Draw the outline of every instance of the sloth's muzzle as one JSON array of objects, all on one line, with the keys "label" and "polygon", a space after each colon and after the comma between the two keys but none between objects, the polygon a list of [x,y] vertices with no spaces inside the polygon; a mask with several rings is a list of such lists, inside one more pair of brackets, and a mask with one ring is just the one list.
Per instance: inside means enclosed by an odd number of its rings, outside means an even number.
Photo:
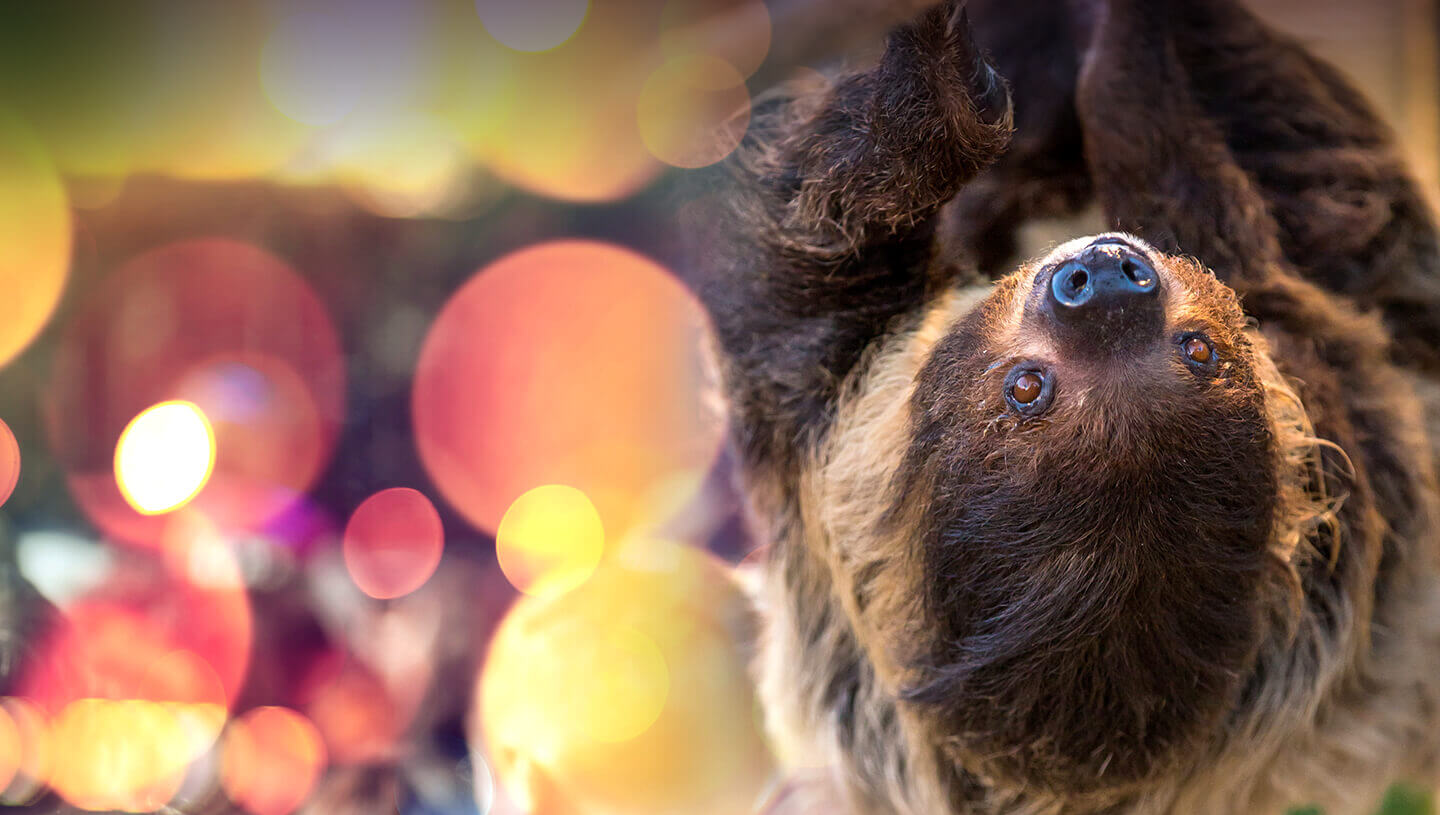
[{"label": "sloth's muzzle", "polygon": [[1089,355],[1107,355],[1122,351],[1156,338],[1164,323],[1161,280],[1147,250],[1123,238],[1110,236],[1095,240],[1070,257],[1056,262],[1047,279],[1043,276],[1037,283],[1046,287],[1041,309],[1065,348]]}]

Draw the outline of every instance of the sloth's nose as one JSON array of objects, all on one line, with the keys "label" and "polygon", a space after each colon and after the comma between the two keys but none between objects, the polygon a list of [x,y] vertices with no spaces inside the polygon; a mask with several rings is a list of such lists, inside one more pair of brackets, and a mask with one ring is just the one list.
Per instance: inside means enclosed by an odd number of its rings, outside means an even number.
[{"label": "sloth's nose", "polygon": [[1110,350],[1162,327],[1163,319],[1159,277],[1145,253],[1122,238],[1107,237],[1096,240],[1056,267],[1047,286],[1046,309],[1065,338],[1081,345],[1082,349]]}]

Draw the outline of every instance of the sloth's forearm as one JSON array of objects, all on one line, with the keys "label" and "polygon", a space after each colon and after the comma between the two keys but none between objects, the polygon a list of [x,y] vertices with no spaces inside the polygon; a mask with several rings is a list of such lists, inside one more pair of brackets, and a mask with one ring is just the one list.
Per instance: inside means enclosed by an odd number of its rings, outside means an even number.
[{"label": "sloth's forearm", "polygon": [[1276,223],[1281,247],[1297,273],[1326,289],[1354,298],[1363,308],[1379,307],[1395,339],[1397,361],[1440,371],[1440,247],[1435,222],[1391,132],[1364,98],[1332,67],[1269,28],[1235,0],[1201,0],[1182,7],[1184,35],[1177,38],[1177,49],[1204,113],[1220,126],[1239,166],[1250,175]]},{"label": "sloth's forearm", "polygon": [[1119,228],[1136,233],[1166,252],[1194,256],[1243,295],[1248,281],[1266,280],[1285,262],[1276,236],[1278,229],[1252,179],[1237,164],[1218,125],[1206,117],[1178,55],[1175,9],[1154,0],[1112,0],[1088,3],[1088,12],[1076,16],[1089,25],[1080,38],[1088,40],[1077,90],[1077,107],[1085,134],[1087,163],[1106,217]]},{"label": "sloth's forearm", "polygon": [[824,431],[839,386],[867,348],[896,317],[918,307],[927,296],[927,272],[934,254],[934,218],[940,207],[1004,149],[1010,136],[1010,106],[1005,84],[976,51],[959,2],[941,4],[891,35],[886,52],[875,68],[846,77],[824,91],[772,97],[758,103],[749,133],[731,163],[740,190],[730,207],[728,233],[718,244],[734,255],[712,257],[702,294],[714,320],[732,403],[751,435],[741,444],[756,460],[784,458]]}]

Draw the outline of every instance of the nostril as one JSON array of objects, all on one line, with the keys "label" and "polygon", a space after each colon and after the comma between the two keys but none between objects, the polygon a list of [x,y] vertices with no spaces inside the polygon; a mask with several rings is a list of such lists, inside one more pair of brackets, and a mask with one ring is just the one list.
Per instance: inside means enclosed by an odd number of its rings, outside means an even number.
[{"label": "nostril", "polygon": [[[1061,348],[1067,353],[1102,356],[1123,348],[1134,348],[1146,341],[1158,337],[1165,324],[1165,301],[1159,296],[1163,290],[1162,267],[1150,259],[1149,252],[1114,238],[1097,240],[1036,277],[1035,287],[1048,289],[1035,304],[1046,320]],[[1030,389],[1024,389],[1016,396],[1028,396]]]},{"label": "nostril", "polygon": [[1153,276],[1148,268],[1137,262],[1134,258],[1126,257],[1121,264],[1122,273],[1131,281],[1142,288],[1150,286],[1154,280]]},{"label": "nostril", "polygon": [[1076,307],[1088,301],[1093,292],[1094,277],[1085,265],[1072,261],[1056,271],[1051,281],[1052,296],[1058,303],[1068,307]]}]

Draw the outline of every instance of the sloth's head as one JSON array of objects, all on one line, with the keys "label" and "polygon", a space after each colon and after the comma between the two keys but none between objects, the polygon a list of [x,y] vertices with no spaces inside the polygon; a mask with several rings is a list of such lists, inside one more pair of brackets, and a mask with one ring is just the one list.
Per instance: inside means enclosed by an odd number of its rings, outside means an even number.
[{"label": "sloth's head", "polygon": [[907,450],[898,474],[895,517],[923,537],[916,545],[923,622],[908,638],[906,703],[938,725],[940,742],[956,759],[1018,782],[1073,792],[1137,781],[1213,736],[1240,694],[1276,584],[1271,544],[1279,497],[1277,442],[1261,373],[1269,363],[1247,336],[1244,316],[1232,291],[1192,261],[1164,255],[1132,236],[1111,234],[1071,242],[1009,277],[933,346],[914,383]]}]

